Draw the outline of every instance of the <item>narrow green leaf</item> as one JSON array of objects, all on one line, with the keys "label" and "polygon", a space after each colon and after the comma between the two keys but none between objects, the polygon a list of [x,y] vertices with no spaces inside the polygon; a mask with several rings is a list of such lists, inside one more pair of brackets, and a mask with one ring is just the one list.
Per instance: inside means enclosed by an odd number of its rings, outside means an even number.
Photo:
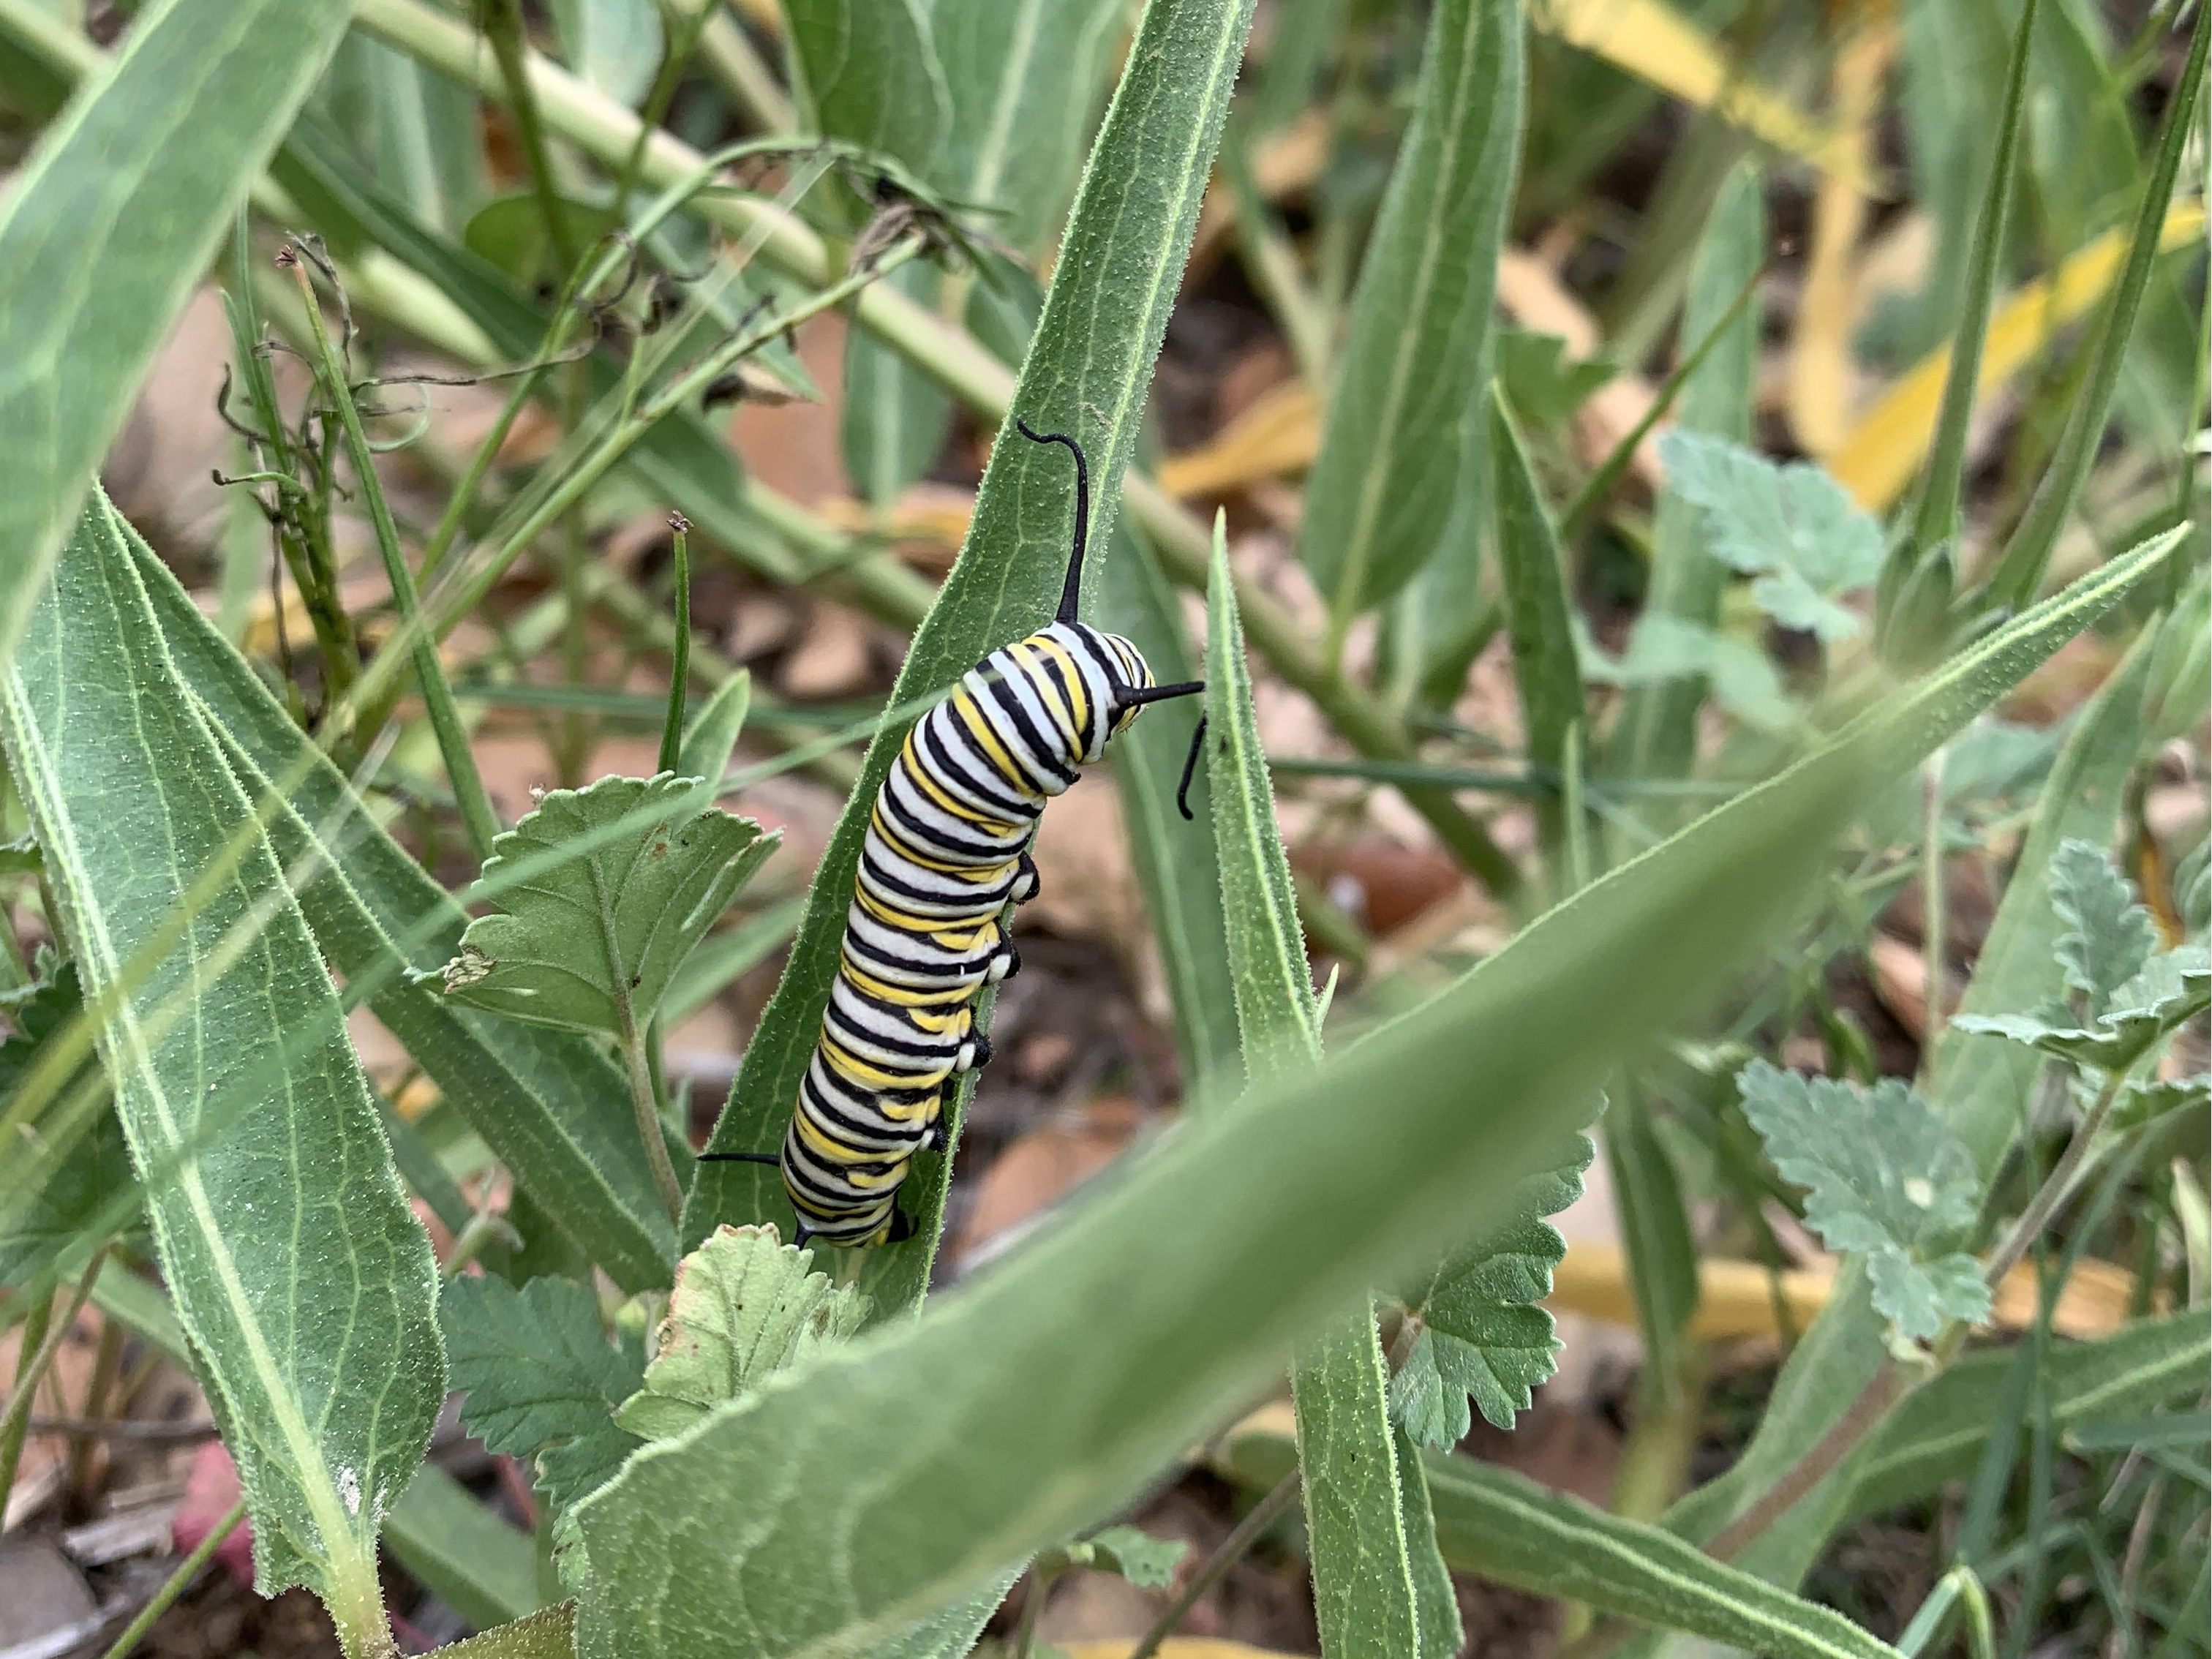
[{"label": "narrow green leaf", "polygon": [[6,446],[0,491],[0,663],[12,653],[54,559],[76,525],[95,470],[121,425],[143,378],[265,161],[336,48],[351,15],[345,0],[166,0],[136,17],[120,50],[87,81],[14,179],[0,212],[0,293],[46,296],[40,303],[10,305],[0,322],[0,428],[39,438]]},{"label": "narrow green leaf", "polygon": [[[846,337],[841,441],[847,476],[859,498],[879,508],[889,508],[927,472],[943,448],[952,411],[951,394],[866,331],[854,328]],[[940,272],[921,262],[908,262],[884,280],[923,306],[934,307],[941,281]]]},{"label": "narrow green leaf", "polygon": [[950,100],[923,0],[782,0],[789,42],[817,131],[895,156],[921,177],[928,178],[951,121]]},{"label": "narrow green leaf", "polygon": [[[2012,1350],[1972,1353],[1905,1398],[1851,1462],[1842,1519],[1847,1521],[1912,1502],[1972,1474],[1990,1433],[1990,1404],[2015,1356]],[[2061,1432],[2093,1418],[2152,1410],[2194,1399],[2200,1393],[2208,1361],[2212,1361],[2212,1310],[2200,1307],[2160,1318],[2141,1321],[2093,1341],[2055,1343],[2049,1352],[2048,1376],[2052,1426]]]},{"label": "narrow green leaf", "polygon": [[616,1422],[615,1411],[638,1386],[645,1368],[641,1346],[633,1335],[610,1343],[591,1287],[559,1278],[537,1278],[520,1288],[489,1275],[456,1278],[443,1285],[439,1310],[456,1389],[465,1392],[464,1425],[491,1450],[511,1454],[534,1468],[538,1488],[551,1504],[565,1509],[611,1480],[626,1458],[642,1443],[636,1433]]},{"label": "narrow green leaf", "polygon": [[758,1389],[767,1376],[852,1334],[860,1324],[865,1305],[853,1287],[833,1287],[827,1275],[812,1270],[813,1252],[781,1243],[774,1228],[721,1228],[680,1264],[666,1315],[655,1338],[655,1351],[637,1390],[622,1403],[617,1417],[624,1428],[651,1440],[666,1439],[693,1426],[715,1407]]},{"label": "narrow green leaf", "polygon": [[95,493],[0,692],[0,724],[10,772],[51,860],[62,926],[100,1014],[101,1048],[137,1165],[145,1172],[158,1251],[206,1389],[224,1422],[253,1518],[258,1583],[266,1593],[304,1583],[324,1596],[349,1638],[367,1639],[383,1625],[374,1561],[378,1526],[421,1461],[444,1388],[429,1242],[408,1209],[323,963],[219,746],[173,670],[118,517]]},{"label": "narrow green leaf", "polygon": [[[1121,474],[1135,443],[1146,393],[1175,295],[1250,17],[1252,0],[1194,0],[1147,9],[1085,173],[1012,406],[1038,430],[1066,430],[1088,448],[1094,497],[1083,614],[1093,617]],[[1065,574],[1070,482],[1064,451],[1021,441],[1009,418],[993,451],[963,550],[919,631],[890,701],[902,706],[945,689],[988,652],[1024,635],[1050,614]],[[714,1151],[770,1151],[782,1136],[827,1003],[867,816],[906,730],[899,722],[879,732],[811,887],[808,912],[781,981],[763,1015],[710,1145]],[[921,1233],[914,1243],[872,1253],[863,1276],[878,1317],[890,1318],[916,1305],[926,1289],[940,1220],[949,1158],[909,1178]],[[684,1214],[684,1237],[696,1241],[720,1220],[777,1218],[788,1212],[771,1172],[739,1163],[701,1164]],[[947,1129],[956,1134],[965,1099],[948,1103]]]},{"label": "narrow green leaf", "polygon": [[[2014,188],[2020,133],[2039,0],[2024,0],[2014,31],[1987,184],[1975,225],[1965,281],[1964,307],[1951,334],[1953,343],[1941,409],[1911,538],[1903,556],[1915,563],[1959,534],[1961,485],[1968,434],[1990,313],[2001,277],[2008,217]],[[1910,568],[1895,574],[1901,589]],[[1978,133],[1974,150],[1983,148]]]},{"label": "narrow green leaf", "polygon": [[451,233],[459,228],[489,192],[483,133],[474,100],[453,82],[433,75],[410,58],[357,31],[346,35],[309,108],[350,137],[355,153],[386,188],[418,206],[427,222]]},{"label": "narrow green leaf", "polygon": [[384,1542],[392,1557],[425,1588],[481,1629],[527,1616],[543,1606],[536,1543],[530,1534],[505,1520],[435,1464],[425,1464],[402,1492],[385,1525]]},{"label": "narrow green leaf", "polygon": [[[1808,761],[1584,890],[1431,1002],[1338,1055],[1188,1127],[953,1298],[816,1362],[796,1385],[718,1412],[684,1438],[648,1448],[579,1514],[596,1575],[580,1613],[579,1652],[597,1659],[649,1638],[670,1659],[725,1652],[734,1624],[758,1657],[857,1648],[1114,1510],[1347,1302],[1464,1231],[1495,1219],[1559,1123],[1627,1053],[1703,994],[1791,908],[1857,792],[1866,749],[1856,743]],[[1484,1110],[1468,1112],[1466,1079],[1484,1078]],[[1127,1295],[1131,1284],[1174,1285],[1165,1299]]]},{"label": "narrow green leaf", "polygon": [[750,672],[741,669],[723,683],[692,716],[683,735],[676,769],[680,775],[704,779],[711,786],[718,786],[727,771],[750,708],[751,685]]},{"label": "narrow green leaf", "polygon": [[[495,898],[496,910],[470,923],[442,976],[447,997],[510,1018],[606,1035],[643,1027],[678,969],[781,840],[779,833],[763,834],[757,823],[706,807],[699,780],[664,774],[651,780],[606,776],[581,790],[553,790],[514,829],[501,834],[483,868],[485,883],[495,884],[508,868],[528,859],[538,871],[527,883]],[[565,849],[633,817],[644,818],[643,827],[572,857]]]},{"label": "narrow green leaf", "polygon": [[1769,1159],[1786,1180],[1808,1189],[1804,1218],[1832,1249],[1866,1258],[1874,1304],[1909,1340],[1932,1340],[1949,1319],[1980,1322],[1988,1315],[1990,1299],[1975,1258],[1958,1248],[1977,1218],[1980,1187],[1971,1157],[1928,1103],[1901,1079],[1885,1079],[1870,1090],[1847,1081],[1782,1071],[1760,1059],[1737,1075],[1745,1115],[1762,1137]]},{"label": "narrow green leaf", "polygon": [[2165,112],[2165,129],[2138,208],[2128,252],[2113,291],[2087,377],[2077,395],[2059,447],[1985,588],[1985,604],[1991,608],[2026,606],[2039,592],[2061,532],[2071,518],[2104,436],[2108,415],[2160,247],[2169,201],[2191,137],[2199,129],[2195,112],[2212,52],[2212,10],[2200,9],[2194,21],[2188,56]]},{"label": "narrow green leaf", "polygon": [[[1679,338],[1692,343],[1715,337],[1711,349],[1683,385],[1678,405],[1677,430],[1707,433],[1742,443],[1751,435],[1751,383],[1760,325],[1756,305],[1746,307],[1723,331],[1715,331],[1765,263],[1767,236],[1759,173],[1747,164],[1732,172],[1721,191],[1694,257]],[[1727,569],[1705,548],[1702,512],[1670,487],[1660,493],[1644,622],[1665,617],[1693,628],[1710,628],[1717,622]],[[1679,776],[1688,773],[1694,748],[1694,722],[1705,690],[1700,683],[1672,680],[1631,693],[1613,736],[1609,771],[1630,776]]]},{"label": "narrow green leaf", "polygon": [[[2069,837],[2100,843],[2110,838],[2139,745],[2147,650],[2140,644],[2078,720],[2052,771],[1961,1006],[1963,1013],[2034,1005],[2063,988],[2048,875],[2056,848]],[[1731,1472],[1682,1499],[1663,1517],[1669,1528],[1692,1539],[1711,1536],[1747,1498],[1776,1480],[1827,1432],[1845,1404],[1859,1393],[1884,1353],[1881,1328],[1860,1270],[1848,1266],[1826,1307],[1786,1363],[1753,1443]],[[1924,684],[1936,694],[1930,710],[1954,711],[1960,724],[2021,679],[2063,642],[2161,571],[2179,538],[2171,532],[2101,568],[1954,659]],[[2028,1098],[2043,1061],[2029,1049],[1959,1029],[1954,1021],[1939,1043],[1924,1091],[1971,1152],[1985,1182],[2018,1132],[2020,1102]],[[1832,1477],[1746,1547],[1737,1562],[1778,1583],[1796,1583],[1843,1519],[1844,1483]],[[1948,717],[1921,726],[1913,743],[1899,746],[1889,775],[1908,773],[1954,729]]]},{"label": "narrow green leaf", "polygon": [[[1487,427],[1496,506],[1498,544],[1516,679],[1520,696],[1530,765],[1556,776],[1565,774],[1569,733],[1583,717],[1583,697],[1565,568],[1556,532],[1504,399],[1493,387]],[[1563,804],[1552,796],[1538,800],[1539,837],[1563,890]]]},{"label": "narrow green leaf", "polygon": [[1350,335],[1309,483],[1299,554],[1329,605],[1339,639],[1351,618],[1402,587],[1442,541],[1455,507],[1465,443],[1480,416],[1497,260],[1514,194],[1521,132],[1523,71],[1521,9],[1509,0],[1461,0],[1434,8],[1409,125],[1367,251],[1352,307]]},{"label": "narrow green leaf", "polygon": [[[1299,1352],[1291,1378],[1317,1620],[1323,1655],[1401,1659],[1419,1648],[1419,1624],[1388,1398],[1388,1380],[1370,1297],[1362,1295],[1355,1309]],[[1246,1075],[1257,1086],[1312,1067],[1321,1058],[1319,1017],[1286,859],[1279,838],[1228,563],[1223,520],[1217,515],[1208,590],[1206,755],[1230,969]]]},{"label": "narrow green leaf", "polygon": [[1862,621],[1838,600],[1872,585],[1882,568],[1883,543],[1881,528],[1825,471],[1808,462],[1778,465],[1746,447],[1717,436],[1683,429],[1666,433],[1659,444],[1668,490],[1701,510],[1708,551],[1732,570],[1755,577],[1749,592],[1753,601],[1784,627],[1812,632],[1826,645],[1859,632]]},{"label": "narrow green leaf", "polygon": [[1645,1344],[1648,1376],[1662,1399],[1679,1393],[1683,1334],[1699,1300],[1697,1247],[1672,1153],[1656,1131],[1650,1107],[1632,1079],[1625,1096],[1608,1109],[1600,1127],[1639,1328]]},{"label": "narrow green leaf", "polygon": [[1522,1182],[1513,1195],[1513,1219],[1455,1251],[1407,1302],[1413,1340],[1391,1386],[1392,1412],[1415,1443],[1442,1450],[1455,1445],[1472,1428],[1469,1400],[1492,1425],[1507,1430],[1532,1402],[1532,1389],[1553,1375],[1559,1349],[1553,1317],[1540,1304],[1552,1291],[1553,1270],[1565,1252],[1565,1243],[1547,1220],[1578,1199],[1595,1150],[1588,1136],[1577,1132],[1553,1149],[1545,1168]]},{"label": "narrow green leaf", "polygon": [[1407,1539],[1419,1630],[1419,1659],[1455,1659],[1466,1644],[1466,1634],[1459,1609],[1456,1588],[1438,1544],[1431,1495],[1423,1455],[1401,1429],[1395,1434],[1394,1445],[1404,1530]]},{"label": "narrow green leaf", "polygon": [[519,1025],[453,1006],[430,984],[410,980],[409,970],[433,970],[455,955],[468,918],[459,904],[386,833],[337,770],[307,741],[246,661],[214,630],[168,569],[124,526],[133,571],[151,601],[167,652],[252,799],[268,800],[278,779],[292,781],[290,798],[269,824],[282,863],[317,872],[298,896],[318,946],[388,1028],[513,1175],[582,1252],[629,1292],[665,1286],[675,1255],[673,1232],[653,1187],[643,1151],[618,1105],[627,1092],[623,1079],[592,1042],[565,1033]]},{"label": "narrow green leaf", "polygon": [[[1804,1601],[1699,1552],[1659,1528],[1624,1519],[1500,1468],[1433,1450],[1419,1457],[1434,1511],[1437,1542],[1451,1568],[1547,1598],[1581,1601],[1600,1612],[1735,1644],[1775,1659],[1895,1659],[1895,1650],[1832,1610]],[[1266,1486],[1288,1469],[1291,1447],[1279,1433],[1247,1432],[1236,1435],[1225,1454],[1239,1479]]]},{"label": "narrow green leaf", "polygon": [[[1111,756],[1131,845],[1163,967],[1190,1101],[1211,1098],[1207,1080],[1237,1076],[1241,1062],[1234,989],[1230,975],[1221,887],[1215,870],[1197,855],[1213,818],[1208,768],[1195,769],[1187,793],[1193,820],[1184,820],[1176,796],[1190,736],[1183,719],[1161,711],[1136,722],[1116,743]],[[1116,526],[1116,547],[1104,573],[1102,607],[1107,625],[1133,641],[1163,684],[1200,678],[1177,601],[1146,544],[1126,523]]]}]

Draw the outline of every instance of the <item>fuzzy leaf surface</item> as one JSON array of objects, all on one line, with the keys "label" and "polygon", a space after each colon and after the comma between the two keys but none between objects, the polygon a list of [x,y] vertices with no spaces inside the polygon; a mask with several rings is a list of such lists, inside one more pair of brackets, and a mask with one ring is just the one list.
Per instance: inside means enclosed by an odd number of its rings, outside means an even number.
[{"label": "fuzzy leaf surface", "polygon": [[1885,1079],[1871,1089],[1833,1079],[1807,1077],[1756,1060],[1738,1075],[1745,1115],[1765,1141],[1769,1158],[1785,1178],[1807,1189],[1806,1220],[1832,1249],[1867,1257],[1876,1305],[1908,1339],[1932,1339],[1949,1318],[1978,1321],[1989,1316],[1990,1297],[1974,1258],[1954,1248],[1974,1222],[1981,1192],[1972,1156],[1928,1104],[1901,1079]]}]

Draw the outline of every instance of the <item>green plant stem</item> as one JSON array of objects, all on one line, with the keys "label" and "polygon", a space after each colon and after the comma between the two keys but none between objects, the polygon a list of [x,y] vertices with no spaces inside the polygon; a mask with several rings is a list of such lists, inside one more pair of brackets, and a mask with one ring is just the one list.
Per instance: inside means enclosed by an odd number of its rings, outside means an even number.
[{"label": "green plant stem", "polygon": [[[965,331],[890,285],[875,285],[857,295],[853,319],[988,419],[1002,419],[1011,405],[1015,373]],[[1327,665],[1280,605],[1240,576],[1236,588],[1249,641],[1279,672],[1313,699],[1354,746],[1376,758],[1411,758],[1414,747],[1404,725],[1381,701]],[[415,0],[362,0],[356,22],[368,33],[496,101],[505,95],[500,79],[483,61],[473,33]],[[550,127],[609,167],[618,166],[635,138],[640,124],[632,113],[542,58],[529,53],[526,68],[541,113]],[[718,194],[696,202],[699,214],[756,246],[763,262],[801,283],[818,287],[832,280],[830,252],[812,228],[775,204],[739,194]],[[1204,526],[1149,479],[1132,474],[1124,483],[1124,502],[1161,551],[1164,566],[1180,584],[1203,592],[1210,541]],[[1481,825],[1445,795],[1425,790],[1407,796],[1470,874],[1502,896],[1518,890],[1520,873]],[[700,155],[664,131],[649,135],[640,174],[644,183],[662,187],[697,173]]]},{"label": "green plant stem", "polygon": [[[82,1411],[82,1419],[96,1431],[104,1420],[121,1369],[124,1329],[117,1322],[103,1321],[93,1370],[88,1381]],[[93,1495],[93,1458],[96,1447],[96,1434],[78,1438],[70,1450],[65,1486],[72,1504],[88,1507]]]},{"label": "green plant stem", "polygon": [[402,623],[411,637],[410,653],[427,713],[435,732],[463,821],[478,860],[488,858],[500,830],[437,655],[435,637],[422,627],[422,606],[375,470],[374,457],[352,397],[344,365],[330,337],[305,264],[295,252],[289,256],[321,368],[321,379],[339,416]]},{"label": "green plant stem", "polygon": [[1728,1561],[1756,1539],[1836,1468],[1907,1390],[1907,1373],[1894,1359],[1886,1355],[1856,1398],[1805,1455],[1705,1546],[1705,1552],[1718,1560]]},{"label": "green plant stem", "polygon": [[550,246],[563,272],[573,271],[580,257],[563,203],[556,191],[544,131],[528,66],[531,56],[520,0],[484,0],[479,9],[483,36],[488,40],[507,93],[507,100],[531,176],[531,184]]},{"label": "green plant stem", "polygon": [[1985,1280],[1994,1290],[2027,1252],[2060,1206],[2070,1195],[2092,1153],[2094,1143],[2112,1110],[2131,1067],[2108,1073],[2094,1103],[2069,1139],[2063,1153],[2003,1240],[1990,1255],[1985,1268]]},{"label": "green plant stem", "polygon": [[1043,1572],[1032,1565],[1015,1634],[1012,1650],[1013,1659],[1031,1659],[1035,1650],[1037,1627],[1048,1591],[1057,1575]]},{"label": "green plant stem", "polygon": [[248,1504],[241,1496],[179,1565],[104,1653],[101,1659],[127,1659],[157,1620],[180,1595],[245,1518]]},{"label": "green plant stem", "polygon": [[684,1191],[675,1174],[659,1114],[647,1046],[648,1024],[638,1018],[613,928],[612,905],[601,876],[596,854],[586,860],[608,958],[619,1042],[631,1094],[635,1119],[657,1188],[672,1221],[681,1221]]},{"label": "green plant stem", "polygon": [[658,771],[672,772],[678,768],[684,731],[691,639],[690,617],[690,569],[688,541],[689,522],[681,514],[672,514],[674,618],[672,627],[672,660],[667,711],[658,757]]},{"label": "green plant stem", "polygon": [[1182,1620],[1238,1559],[1242,1559],[1299,1496],[1299,1478],[1295,1468],[1255,1504],[1232,1532],[1196,1570],[1127,1656],[1129,1659],[1152,1659]]},{"label": "green plant stem", "polygon": [[1993,1659],[1994,1644],[1990,1607],[1980,1579],[1971,1569],[1962,1565],[1954,1567],[1941,1579],[1917,1611],[1895,1644],[1905,1659],[1916,1659],[1940,1630],[1953,1605],[1964,1601],[1967,1612],[1971,1659]]},{"label": "green plant stem", "polygon": [[[719,14],[710,18],[701,40],[701,54],[707,65],[757,133],[767,136],[797,131],[796,114],[781,84],[742,27],[732,17]],[[708,0],[710,9],[719,8],[723,0]]]},{"label": "green plant stem", "polygon": [[62,1317],[51,1321],[51,1298],[41,1298],[30,1308],[20,1346],[16,1376],[3,1413],[0,1413],[0,1515],[3,1515],[16,1472],[36,1391],[91,1294],[92,1285],[106,1258],[109,1248],[104,1245],[94,1251]]}]

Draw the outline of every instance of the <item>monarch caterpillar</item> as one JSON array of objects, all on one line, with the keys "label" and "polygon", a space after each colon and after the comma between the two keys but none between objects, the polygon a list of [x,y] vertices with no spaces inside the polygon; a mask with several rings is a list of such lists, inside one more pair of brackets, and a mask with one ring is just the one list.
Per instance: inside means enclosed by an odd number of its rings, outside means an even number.
[{"label": "monarch caterpillar", "polygon": [[[1073,544],[1058,611],[1046,627],[988,655],[912,726],[872,805],[831,994],[780,1154],[702,1153],[702,1160],[775,1164],[798,1218],[797,1238],[860,1248],[911,1237],[915,1223],[895,1201],[915,1152],[939,1145],[943,1099],[958,1074],[988,1061],[991,1048],[973,1022],[979,993],[1019,968],[1001,920],[1006,906],[1035,896],[1038,873],[1028,850],[1043,811],[1150,703],[1202,692],[1203,681],[1160,685],[1132,642],[1080,622],[1078,600],[1088,531],[1088,465],[1081,446],[1067,434],[1036,433],[1017,417],[1022,436],[1068,449],[1077,471]],[[1178,787],[1182,813],[1205,725],[1201,717]]]}]

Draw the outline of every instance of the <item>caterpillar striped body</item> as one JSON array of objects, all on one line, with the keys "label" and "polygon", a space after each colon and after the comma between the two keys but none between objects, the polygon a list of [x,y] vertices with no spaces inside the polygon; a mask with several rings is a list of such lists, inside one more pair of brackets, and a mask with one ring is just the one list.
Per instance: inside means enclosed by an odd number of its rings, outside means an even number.
[{"label": "caterpillar striped body", "polygon": [[[1077,604],[1088,529],[1088,465],[1079,444],[1064,434],[1038,434],[1017,419],[1024,437],[1069,450],[1077,471],[1073,548],[1057,613],[1044,628],[988,655],[912,726],[872,808],[831,993],[780,1154],[702,1153],[702,1158],[776,1164],[799,1222],[797,1240],[862,1248],[910,1237],[915,1224],[895,1202],[915,1153],[939,1145],[944,1100],[960,1074],[989,1060],[989,1043],[974,1024],[979,993],[1019,967],[1001,917],[1038,890],[1030,847],[1043,811],[1150,703],[1202,691],[1202,681],[1160,686],[1133,643],[1079,621]],[[1204,727],[1201,720],[1182,781],[1187,791]]]}]

